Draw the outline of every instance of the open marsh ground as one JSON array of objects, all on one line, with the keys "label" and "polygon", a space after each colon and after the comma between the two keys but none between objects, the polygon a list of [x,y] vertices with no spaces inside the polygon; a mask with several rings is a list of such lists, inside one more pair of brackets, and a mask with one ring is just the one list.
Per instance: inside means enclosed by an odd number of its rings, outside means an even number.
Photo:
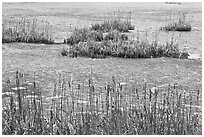
[{"label": "open marsh ground", "polygon": [[[172,4],[168,4],[157,2],[153,3],[91,3],[3,3],[2,10],[2,17],[8,19],[11,15],[14,19],[19,18],[23,15],[31,18],[35,18],[49,21],[53,27],[53,34],[56,41],[62,42],[64,38],[66,38],[75,27],[87,27],[97,22],[104,21],[104,19],[108,17],[108,13],[114,12],[119,10],[125,12],[131,12],[131,21],[134,26],[135,24],[135,32],[134,30],[133,35],[139,31],[142,36],[144,32],[147,31],[148,39],[152,40],[154,30],[158,30],[168,22],[169,18],[176,14],[179,12],[187,12],[187,21],[191,22],[193,29],[191,32],[164,32],[160,31],[158,36],[159,42],[164,42],[169,41],[173,34],[175,39],[182,47],[187,46],[190,54],[195,54],[196,57],[202,57],[201,51],[202,51],[201,45],[202,39],[202,4],[197,2],[193,3]],[[181,35],[179,38],[179,33]]]},{"label": "open marsh ground", "polygon": [[[32,124],[28,126],[31,130],[26,130],[27,122],[13,122],[19,127],[23,129],[11,128],[7,127],[8,123],[3,123],[3,134],[202,134],[202,33],[202,3],[185,3],[177,4],[155,3],[2,3],[2,18],[8,20],[11,18],[15,20],[23,15],[29,18],[36,18],[42,20],[47,20],[52,26],[52,34],[56,44],[12,43],[2,43],[2,92],[7,92],[16,86],[17,77],[16,72],[17,70],[25,76],[19,81],[23,83],[35,82],[42,95],[41,106],[45,115],[49,124],[44,124],[38,127],[37,122],[33,122],[36,128],[32,128]],[[66,56],[62,56],[61,52],[64,47],[69,49],[69,45],[60,43],[69,36],[75,27],[88,27],[92,24],[104,21],[108,13],[120,10],[126,12],[131,12],[131,23],[136,27],[127,35],[136,38],[139,34],[142,39],[147,39],[152,42],[156,32],[158,35],[158,42],[163,43],[168,42],[173,36],[181,51],[185,47],[190,55],[189,59],[167,58],[168,57],[139,59],[110,57],[102,59],[94,59],[86,57],[80,57],[74,58]],[[192,25],[192,31],[188,32],[160,31],[158,29],[167,23],[168,17],[180,11],[187,13],[187,18]],[[113,92],[120,91],[126,97],[121,99],[123,101],[120,107],[125,109],[124,114],[109,112],[109,102],[116,102],[117,95],[112,98],[105,92]],[[151,93],[154,88],[158,89],[158,100],[163,103],[158,113],[155,105],[155,110],[151,110],[151,105],[147,105],[151,100]],[[75,118],[74,112],[83,111],[84,106],[84,112],[90,111],[93,117],[83,116],[82,122]],[[173,107],[176,103],[172,100],[165,100],[167,94],[171,96],[175,95],[176,101],[181,101],[184,105]],[[136,105],[138,117],[126,116],[126,111],[132,115],[134,114],[127,109]],[[61,99],[57,101],[51,98],[57,94],[61,95],[68,100]],[[98,118],[94,110],[105,114]],[[139,97],[135,98],[136,92],[132,93],[134,89],[138,89]],[[69,132],[64,128],[67,120]],[[33,114],[29,112],[29,116],[22,114],[24,119]],[[155,118],[152,123],[149,117],[151,116]],[[170,114],[166,114],[166,110],[170,110]],[[74,101],[78,105],[72,105]],[[195,116],[198,122],[194,122]],[[101,125],[104,121],[106,126]],[[6,102],[6,98],[1,99]],[[7,112],[5,110],[5,120]],[[144,117],[139,115],[144,113]],[[171,126],[167,126],[169,121]],[[128,123],[124,126],[123,127],[123,123]],[[65,87],[62,85],[65,81]],[[109,84],[111,88],[108,91]],[[125,85],[122,90],[122,85]],[[92,96],[92,91],[95,92]],[[93,96],[97,99],[92,99]],[[63,119],[66,122],[62,123]],[[166,101],[170,103],[165,104]],[[108,119],[110,117],[115,119]],[[167,116],[167,123],[165,120]],[[137,123],[130,123],[134,121]]]}]

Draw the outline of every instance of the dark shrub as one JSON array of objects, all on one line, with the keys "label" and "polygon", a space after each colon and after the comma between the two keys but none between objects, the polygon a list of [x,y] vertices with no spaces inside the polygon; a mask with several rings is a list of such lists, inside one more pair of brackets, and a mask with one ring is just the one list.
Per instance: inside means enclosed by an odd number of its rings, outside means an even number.
[{"label": "dark shrub", "polygon": [[62,52],[61,50],[61,55],[64,56],[68,56],[68,52],[63,46]]}]

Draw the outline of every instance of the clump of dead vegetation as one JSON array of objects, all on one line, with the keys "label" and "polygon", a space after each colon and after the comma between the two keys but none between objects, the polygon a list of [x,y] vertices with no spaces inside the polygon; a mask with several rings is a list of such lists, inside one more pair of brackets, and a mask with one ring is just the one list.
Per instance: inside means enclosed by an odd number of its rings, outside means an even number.
[{"label": "clump of dead vegetation", "polygon": [[60,73],[53,87],[52,96],[45,97],[42,91],[37,84],[34,75],[34,80],[30,81],[26,80],[24,73],[16,72],[15,78],[7,81],[2,90],[2,134],[5,135],[201,135],[202,133],[201,97],[200,90],[194,91],[182,90],[178,88],[179,85],[173,84],[164,88],[154,87],[148,87],[147,81],[143,84],[143,88],[139,88],[134,82],[129,83],[120,81],[114,77],[112,77],[112,81],[100,87],[94,84],[94,76],[91,72],[89,77],[82,83],[73,81],[74,78],[72,74],[67,80]]},{"label": "clump of dead vegetation", "polygon": [[96,42],[90,41],[86,42],[82,42],[71,47],[70,51],[68,52],[71,54],[76,54],[79,56],[85,56],[93,58],[103,58],[111,56],[113,57],[132,58],[149,58],[166,57],[179,58],[180,52],[178,48],[178,45],[171,45],[173,44],[167,42],[165,45],[160,45],[157,43],[149,43],[142,41],[138,42],[134,40],[130,41],[120,41],[114,42],[110,41]]},{"label": "clump of dead vegetation", "polygon": [[52,35],[52,27],[49,22],[45,21],[41,21],[34,18],[35,19],[29,19],[25,17],[20,18],[22,19],[11,19],[13,18],[5,19],[3,20],[2,29],[2,42],[5,43],[21,42],[30,43],[38,43],[53,44],[54,42]]},{"label": "clump of dead vegetation", "polygon": [[172,15],[169,20],[167,24],[163,27],[160,28],[160,30],[171,31],[191,31],[192,27],[189,21],[187,21],[186,17],[187,13],[181,12],[177,13],[176,15]]},{"label": "clump of dead vegetation", "polygon": [[111,30],[116,30],[120,32],[129,32],[129,30],[134,30],[135,27],[132,25],[130,21],[122,21],[118,20],[114,20],[112,21],[104,21],[103,23],[99,23],[93,24],[92,25],[90,29],[93,30],[98,31],[102,31],[103,33],[113,31]]},{"label": "clump of dead vegetation", "polygon": [[135,28],[129,24],[131,23],[129,23],[115,20],[115,21],[101,23],[101,24],[98,23],[93,25],[89,28],[75,28],[75,29],[70,37],[65,40],[64,39],[64,43],[66,43],[72,45],[77,44],[80,42],[86,42],[91,40],[92,41],[100,42],[104,40],[124,39],[128,39],[127,35],[123,32],[128,32],[128,30],[133,29]]},{"label": "clump of dead vegetation", "polygon": [[75,29],[72,34],[68,39],[64,40],[64,44],[65,43],[72,45],[77,44],[80,42],[87,42],[88,40],[97,41],[102,41],[103,39],[103,33],[100,31],[94,31],[96,30],[91,31],[90,29],[86,28],[78,29],[80,28],[75,28]]},{"label": "clump of dead vegetation", "polygon": [[[178,45],[178,44],[174,42],[173,35],[170,41],[165,43],[166,44],[162,44],[158,42],[156,36],[155,37],[153,41],[144,40],[140,37],[139,32],[136,38],[132,37],[130,37],[128,33],[121,33],[120,31],[116,30],[109,31],[108,33],[103,33],[99,30],[100,31],[93,31],[96,33],[90,33],[89,29],[85,28],[81,28],[83,29],[76,29],[71,36],[67,39],[67,43],[70,44],[70,48],[68,52],[70,56],[76,55],[73,57],[81,56],[85,57],[98,58],[114,57],[131,58],[152,58],[165,57],[180,58],[180,57],[182,53],[183,56],[184,52],[179,50]],[[184,53],[188,54],[187,52]],[[188,58],[188,56],[185,57]]]},{"label": "clump of dead vegetation", "polygon": [[[75,29],[70,37],[63,41],[71,46],[68,52],[70,56],[75,57],[79,56],[95,58],[104,58],[112,56],[112,57],[133,58],[149,58],[166,57],[179,58],[183,55],[188,53],[180,51],[177,45],[172,38],[170,42],[166,42],[165,44],[161,44],[156,40],[157,35],[153,41],[142,40],[138,34],[136,37],[130,37],[129,30],[135,29],[129,20],[125,20],[113,19],[115,20],[105,21],[101,23],[92,24],[90,28]],[[183,18],[179,17],[179,26],[185,21],[185,16],[183,13]],[[180,27],[175,29],[177,30],[182,29]],[[174,23],[175,26],[178,26],[178,24]],[[186,55],[185,58],[189,58]],[[64,50],[61,51],[64,52]]]}]

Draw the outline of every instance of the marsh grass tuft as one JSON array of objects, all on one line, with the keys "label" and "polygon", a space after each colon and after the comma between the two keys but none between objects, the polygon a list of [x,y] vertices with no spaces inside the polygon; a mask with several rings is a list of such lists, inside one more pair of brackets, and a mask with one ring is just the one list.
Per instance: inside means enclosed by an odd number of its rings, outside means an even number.
[{"label": "marsh grass tuft", "polygon": [[[90,57],[99,58],[110,57],[133,58],[151,58],[166,57],[179,58],[184,57],[184,53],[184,52],[180,51],[178,47],[178,44],[175,44],[172,40],[169,42],[164,43],[166,44],[161,44],[156,40],[155,40],[151,42],[142,40],[138,37],[137,40],[133,39],[128,39],[128,36],[124,34],[120,34],[119,32],[115,31],[111,32],[109,32],[105,37],[103,41],[100,42],[94,41],[79,42],[78,44],[71,45],[70,47],[69,54],[72,54],[77,53],[78,56]],[[185,51],[185,55],[188,55]]]},{"label": "marsh grass tuft", "polygon": [[91,32],[88,28],[84,28],[78,29],[80,28],[75,28],[75,29],[72,34],[65,42],[66,43],[71,45],[78,44],[80,42],[87,42],[89,40],[95,41],[99,41],[99,42],[103,40],[103,33],[100,31],[96,31],[92,30]]},{"label": "marsh grass tuft", "polygon": [[116,20],[106,21],[105,21],[101,23],[92,24],[92,25],[90,29],[93,30],[98,31],[102,31],[104,33],[109,32],[113,30],[116,30],[120,32],[129,32],[129,30],[134,30],[135,27],[132,25],[130,21],[124,21],[118,20],[114,19]]},{"label": "marsh grass tuft", "polygon": [[[126,31],[121,31],[117,29],[110,24],[104,22],[104,24],[103,24],[99,25],[99,24],[92,25],[92,27],[90,28],[86,28],[78,29],[76,28],[72,35],[66,40],[66,43],[70,45],[70,50],[68,51],[69,55],[73,57],[75,55],[84,57],[97,58],[104,58],[112,56],[112,57],[131,58],[154,58],[163,57],[182,58],[180,59],[188,58],[188,53],[185,52],[185,53],[179,50],[179,45],[174,42],[174,40],[173,35],[170,41],[171,42],[167,42],[164,44],[160,44],[157,39],[155,35],[154,37],[155,37],[153,41],[144,40],[140,37],[139,32],[136,38],[132,37],[127,33],[123,33]],[[102,25],[107,24],[106,28],[105,26]],[[103,26],[102,29],[101,30],[101,25]],[[109,25],[111,26],[107,27]]]},{"label": "marsh grass tuft", "polygon": [[187,14],[182,12],[181,13],[177,13],[177,15],[173,15],[169,20],[167,24],[168,25],[164,25],[166,26],[160,28],[160,30],[171,31],[191,31],[192,27],[189,21],[187,21],[186,16]]},{"label": "marsh grass tuft", "polygon": [[3,20],[2,29],[2,42],[5,43],[21,42],[30,43],[38,43],[53,44],[54,42],[52,35],[52,27],[48,21],[41,21],[34,18],[35,19],[29,19],[25,17],[20,18],[22,19],[15,19],[15,20],[11,18]]}]

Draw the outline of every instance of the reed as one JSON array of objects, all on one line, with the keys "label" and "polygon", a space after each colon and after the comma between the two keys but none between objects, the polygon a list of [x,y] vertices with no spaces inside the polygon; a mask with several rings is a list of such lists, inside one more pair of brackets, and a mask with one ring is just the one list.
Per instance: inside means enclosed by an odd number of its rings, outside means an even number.
[{"label": "reed", "polygon": [[[142,41],[130,40],[127,41],[121,40],[118,41],[107,41],[97,42],[91,41],[85,42],[81,42],[78,44],[72,45],[69,51],[68,50],[68,55],[73,56],[76,54],[76,56],[81,56],[95,58],[105,58],[110,56],[114,57],[129,58],[152,58],[165,57],[180,58],[182,54],[186,54],[185,58],[188,58],[188,53],[179,50],[178,45],[171,42],[167,42],[164,44],[159,44],[157,41],[151,42]],[[65,54],[63,49],[61,53]]]},{"label": "reed", "polygon": [[[197,101],[201,101],[199,89],[195,95],[197,96],[193,96],[193,92],[187,90],[183,91],[179,89],[174,85],[170,85],[166,88],[156,88],[148,87],[147,82],[145,82],[143,88],[139,88],[134,82],[130,83],[127,81],[122,83],[113,76],[112,79],[108,84],[98,90],[93,81],[93,75],[91,74],[83,84],[73,80],[73,76],[69,75],[68,79],[60,73],[53,87],[53,94],[51,97],[44,98],[43,93],[36,82],[36,78],[33,78],[32,86],[25,83],[25,78],[23,73],[17,72],[15,79],[9,81],[18,81],[15,83],[8,82],[6,86],[8,88],[3,87],[3,100],[2,104],[3,108],[2,113],[2,134],[17,135],[27,134],[32,135],[63,135],[67,134],[76,135],[134,135],[175,135],[186,134],[190,135],[197,134],[202,134],[202,123],[198,122],[202,119],[201,111],[201,107],[197,106]],[[44,104],[43,102],[48,100],[50,98],[50,103]]]},{"label": "reed", "polygon": [[66,43],[70,45],[68,46],[70,47],[67,51],[63,48],[61,52],[62,57],[63,56],[67,56],[76,57],[78,56],[94,58],[105,58],[110,56],[114,57],[129,58],[149,58],[168,57],[184,59],[188,58],[188,54],[185,50],[181,51],[178,44],[174,42],[174,36],[171,37],[170,41],[168,41],[164,44],[159,43],[157,38],[158,34],[158,33],[155,34],[154,39],[153,41],[148,41],[147,38],[147,31],[146,34],[146,38],[147,39],[143,40],[138,31],[136,38],[130,38],[128,34],[126,33],[122,33],[116,29],[111,30],[107,33],[104,33],[100,30],[95,30],[90,31],[90,28],[83,28],[81,29],[75,29],[75,30],[72,35],[68,38]]},{"label": "reed", "polygon": [[129,22],[131,21],[124,21],[116,19],[115,20],[107,21],[105,21],[101,23],[92,24],[91,28],[89,29],[97,31],[102,31],[104,33],[109,32],[115,30],[116,30],[120,32],[129,32],[129,30],[134,30],[135,27]]},{"label": "reed", "polygon": [[191,31],[192,27],[190,22],[188,21],[187,21],[186,17],[187,13],[181,12],[177,13],[176,15],[172,15],[169,20],[167,24],[163,27],[160,28],[160,30],[171,31]]},{"label": "reed", "polygon": [[3,20],[2,29],[2,43],[24,42],[27,43],[38,43],[53,44],[54,42],[52,34],[52,25],[47,21],[42,21],[35,19],[37,18],[32,19],[22,16],[22,18],[18,19],[11,19],[13,18],[5,19]]}]

